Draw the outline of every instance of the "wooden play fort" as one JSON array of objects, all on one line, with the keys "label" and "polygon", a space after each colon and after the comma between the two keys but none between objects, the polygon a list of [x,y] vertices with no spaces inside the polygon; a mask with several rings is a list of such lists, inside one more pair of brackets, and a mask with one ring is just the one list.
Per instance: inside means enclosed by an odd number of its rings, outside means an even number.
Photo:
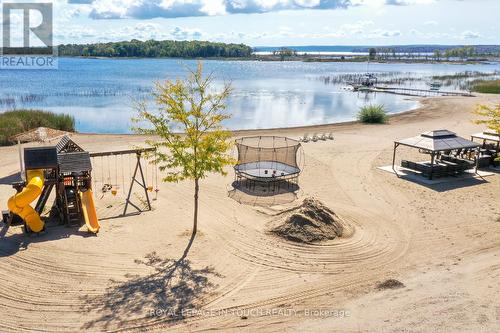
[{"label": "wooden play fort", "polygon": [[[148,192],[153,191],[153,186],[146,183],[141,160],[144,154],[154,152],[153,148],[148,148],[96,153],[90,153],[84,150],[67,136],[64,136],[56,146],[27,147],[23,149],[21,156],[21,170],[24,180],[12,183],[13,188],[17,191],[8,201],[9,211],[4,212],[4,221],[8,227],[14,223],[22,224],[24,233],[38,233],[46,230],[46,224],[42,216],[50,196],[54,192],[54,202],[49,214],[50,218],[54,219],[67,226],[80,226],[85,223],[88,231],[95,234],[99,231],[100,227],[94,200],[92,172],[92,160],[128,155],[133,155],[136,159],[136,167],[130,179],[129,190],[122,215],[126,214],[129,206],[134,207],[139,213],[145,210],[152,210]],[[140,207],[131,200],[131,195],[135,183],[144,191],[146,208]],[[117,186],[109,182],[99,190],[103,193],[109,191],[116,195]],[[33,208],[30,204],[36,200],[36,204]],[[122,170],[122,177],[125,177]],[[115,175],[119,172],[115,170]]]}]

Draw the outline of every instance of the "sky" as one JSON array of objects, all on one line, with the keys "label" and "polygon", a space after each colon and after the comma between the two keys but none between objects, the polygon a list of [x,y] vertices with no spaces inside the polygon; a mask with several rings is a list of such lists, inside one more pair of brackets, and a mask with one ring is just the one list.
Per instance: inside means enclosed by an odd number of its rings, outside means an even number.
[{"label": "sky", "polygon": [[[202,40],[237,43],[244,43],[251,46],[318,45],[397,45],[420,44],[500,44],[500,0],[121,0],[53,0],[54,43],[82,43],[115,41],[136,39],[143,40],[151,39]],[[23,16],[21,11],[15,11],[10,15],[14,44],[21,41]],[[35,28],[41,21],[41,16],[36,12],[30,12],[30,26]]]}]

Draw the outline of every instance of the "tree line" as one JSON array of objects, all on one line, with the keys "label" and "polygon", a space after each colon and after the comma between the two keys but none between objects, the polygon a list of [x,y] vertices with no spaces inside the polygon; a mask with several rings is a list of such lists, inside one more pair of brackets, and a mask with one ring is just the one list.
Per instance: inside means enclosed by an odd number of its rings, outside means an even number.
[{"label": "tree line", "polygon": [[243,44],[233,44],[219,43],[204,41],[177,41],[173,40],[155,41],[156,40],[140,41],[136,39],[129,41],[87,44],[73,44],[59,45],[58,50],[60,56],[108,57],[145,57],[149,58],[166,57],[191,58],[210,58],[215,57],[230,58],[247,57],[251,56],[252,48]]},{"label": "tree line", "polygon": [[437,50],[434,51],[434,56],[438,61],[442,58],[446,58],[447,60],[451,58],[453,58],[468,59],[466,58],[477,56],[478,54],[476,50],[473,46],[466,46],[462,47],[450,49],[447,49],[443,51]]},{"label": "tree line", "polygon": [[464,47],[459,47],[443,49],[435,49],[432,53],[428,52],[398,52],[397,48],[386,47],[378,48],[371,48],[368,50],[369,54],[369,59],[372,60],[411,59],[421,59],[437,61],[455,59],[466,60],[471,58],[494,55],[494,53],[487,53],[481,52],[476,46],[462,46]]}]

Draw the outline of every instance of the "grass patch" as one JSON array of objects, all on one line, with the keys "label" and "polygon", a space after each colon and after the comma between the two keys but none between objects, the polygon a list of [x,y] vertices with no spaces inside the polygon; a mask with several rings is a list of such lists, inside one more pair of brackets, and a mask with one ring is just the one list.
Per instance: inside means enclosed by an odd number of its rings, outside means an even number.
[{"label": "grass patch", "polygon": [[464,71],[466,72],[461,72],[452,74],[444,75],[436,75],[432,76],[433,81],[434,80],[438,80],[442,81],[449,80],[466,79],[471,78],[481,78],[500,75],[500,71],[495,71],[491,73],[475,71]]},{"label": "grass patch", "polygon": [[481,80],[477,81],[472,82],[472,91],[482,93],[496,94],[500,94],[500,80]]},{"label": "grass patch", "polygon": [[368,106],[361,107],[358,113],[358,120],[364,123],[375,124],[382,124],[387,122],[388,118],[387,113],[383,105],[370,105]]},{"label": "grass patch", "polygon": [[9,144],[9,138],[17,134],[39,127],[46,127],[59,130],[73,132],[75,129],[75,121],[72,116],[64,114],[57,114],[52,112],[37,110],[22,109],[22,110],[7,111],[0,114],[0,145],[5,145]]}]

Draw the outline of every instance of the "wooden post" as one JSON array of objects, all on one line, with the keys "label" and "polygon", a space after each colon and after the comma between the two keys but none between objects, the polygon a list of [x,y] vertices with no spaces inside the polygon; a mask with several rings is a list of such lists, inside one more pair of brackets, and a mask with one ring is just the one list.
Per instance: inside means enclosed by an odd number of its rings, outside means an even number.
[{"label": "wooden post", "polygon": [[18,146],[19,157],[20,167],[20,173],[21,179],[25,181],[26,179],[24,167],[23,157],[22,150],[22,145],[19,139],[17,140]]},{"label": "wooden post", "polygon": [[[141,152],[137,152],[136,154],[137,158],[137,163],[132,178],[123,213],[123,215],[125,215],[129,204],[135,208],[140,212],[142,211],[138,206],[131,202],[130,198],[132,193],[132,189],[134,184],[134,182],[136,182],[144,189],[148,206],[148,210],[151,210],[151,205],[149,197],[148,190],[146,185],[142,168],[140,161],[141,157]],[[141,183],[136,179],[138,170],[140,173],[142,183]]]},{"label": "wooden post", "polygon": [[147,201],[149,211],[152,209],[151,206],[147,185],[145,180],[141,164],[140,165],[140,161],[141,153],[138,153],[139,163],[139,168],[141,176],[142,182],[142,187],[144,188]]},{"label": "wooden post", "polygon": [[431,168],[429,176],[429,179],[432,180],[433,173],[434,163],[435,156],[435,152],[433,152],[435,151],[431,152]]}]

